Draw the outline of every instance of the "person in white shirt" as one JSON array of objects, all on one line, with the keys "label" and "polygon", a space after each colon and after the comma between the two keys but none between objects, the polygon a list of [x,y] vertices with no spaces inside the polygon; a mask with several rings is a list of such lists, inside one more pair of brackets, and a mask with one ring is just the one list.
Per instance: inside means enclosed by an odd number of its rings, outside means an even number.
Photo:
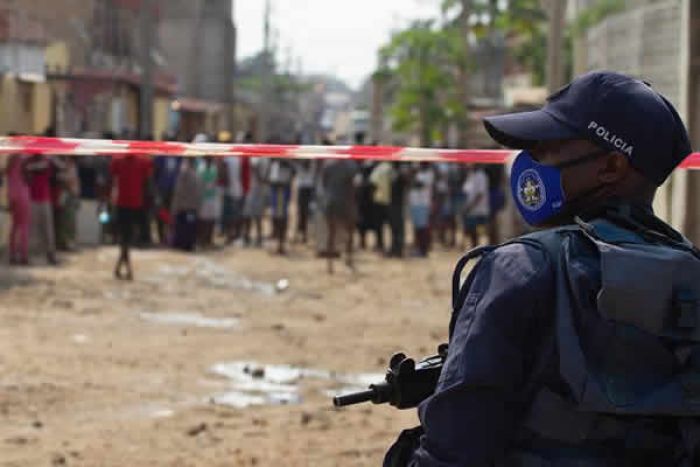
[{"label": "person in white shirt", "polygon": [[478,233],[478,227],[488,224],[490,212],[489,199],[489,185],[488,178],[484,170],[475,166],[470,166],[463,187],[463,192],[466,198],[463,213],[463,222],[464,238],[469,237],[471,242],[471,248],[475,247],[479,244]]},{"label": "person in white shirt", "polygon": [[428,163],[421,163],[413,178],[412,186],[409,193],[409,207],[412,221],[414,228],[414,239],[417,255],[423,257],[427,256],[430,245],[430,219],[433,191],[435,176],[433,169]]},{"label": "person in white shirt", "polygon": [[226,185],[223,198],[222,227],[226,237],[227,244],[231,243],[240,237],[242,229],[244,194],[242,176],[242,162],[239,156],[226,157],[224,161]]}]

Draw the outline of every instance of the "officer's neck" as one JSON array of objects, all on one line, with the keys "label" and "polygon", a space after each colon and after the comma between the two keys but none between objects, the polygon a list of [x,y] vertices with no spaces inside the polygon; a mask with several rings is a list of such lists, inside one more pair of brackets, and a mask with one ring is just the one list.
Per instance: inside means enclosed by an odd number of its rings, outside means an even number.
[{"label": "officer's neck", "polygon": [[643,217],[654,217],[654,213],[652,205],[653,200],[643,198],[611,197],[594,204],[578,213],[578,217],[588,220],[598,217],[605,217],[605,213],[612,211],[620,213],[626,216]]}]

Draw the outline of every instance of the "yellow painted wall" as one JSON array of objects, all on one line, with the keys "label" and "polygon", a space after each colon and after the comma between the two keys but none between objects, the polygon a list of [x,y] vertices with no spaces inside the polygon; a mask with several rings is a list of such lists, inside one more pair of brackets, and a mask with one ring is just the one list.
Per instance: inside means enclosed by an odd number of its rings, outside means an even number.
[{"label": "yellow painted wall", "polygon": [[0,134],[6,134],[12,132],[27,134],[37,134],[42,132],[50,125],[51,117],[51,90],[48,83],[33,83],[21,82],[9,75],[5,75],[0,81]]},{"label": "yellow painted wall", "polygon": [[48,83],[38,83],[33,85],[33,104],[32,115],[33,129],[33,133],[39,134],[45,131],[51,124],[52,94],[50,86]]},{"label": "yellow painted wall", "polygon": [[164,134],[168,130],[169,120],[169,115],[171,103],[171,99],[168,97],[159,97],[157,96],[154,101],[153,120],[153,131],[155,140],[160,140]]},{"label": "yellow painted wall", "polygon": [[71,65],[69,46],[64,42],[54,42],[45,48],[45,61],[46,65],[49,70],[65,70]]}]

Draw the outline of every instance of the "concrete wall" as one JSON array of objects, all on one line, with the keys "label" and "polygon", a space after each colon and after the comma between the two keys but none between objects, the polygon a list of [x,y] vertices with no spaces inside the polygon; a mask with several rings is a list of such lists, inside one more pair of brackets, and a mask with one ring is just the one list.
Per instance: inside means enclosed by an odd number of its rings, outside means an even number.
[{"label": "concrete wall", "polygon": [[203,98],[223,102],[230,101],[233,84],[233,63],[234,45],[232,41],[233,23],[231,13],[232,2],[227,0],[206,0],[202,15],[203,24],[199,30],[202,48],[198,51],[197,62],[202,71],[198,80],[198,95]]},{"label": "concrete wall", "polygon": [[[177,0],[164,4],[159,31],[160,44],[166,56],[169,67],[181,78],[182,92],[188,96],[222,102],[229,100],[232,85],[234,44],[232,43],[233,37],[232,2],[228,0],[189,0],[185,2]],[[226,59],[230,55],[231,60]]]},{"label": "concrete wall", "polygon": [[680,105],[682,96],[681,65],[683,46],[680,27],[682,14],[681,2],[677,0],[666,0],[633,8],[626,12],[612,16],[589,30],[587,39],[588,69],[611,69],[644,78],[676,105]]},{"label": "concrete wall", "polygon": [[[630,0],[626,11],[609,17],[588,31],[585,41],[578,41],[575,56],[579,61],[577,71],[604,69],[618,71],[639,77],[649,82],[675,105],[687,122],[687,59],[687,38],[684,31],[687,20],[684,0]],[[686,213],[685,190],[687,174],[678,170],[659,191],[655,204],[656,213],[678,228],[683,228]],[[582,58],[586,62],[581,65]]]},{"label": "concrete wall", "polygon": [[178,78],[179,91],[186,96],[191,87],[191,82],[197,75],[193,69],[194,65],[193,58],[197,52],[194,38],[195,32],[195,25],[193,19],[189,18],[173,17],[166,17],[161,20],[159,28],[159,40],[167,62],[167,67],[175,72]]}]

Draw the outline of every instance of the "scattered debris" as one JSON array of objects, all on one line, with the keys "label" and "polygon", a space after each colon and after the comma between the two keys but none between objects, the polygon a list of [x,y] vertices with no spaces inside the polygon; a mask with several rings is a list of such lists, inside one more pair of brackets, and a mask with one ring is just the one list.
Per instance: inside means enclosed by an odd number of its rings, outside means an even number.
[{"label": "scattered debris", "polygon": [[322,313],[316,313],[313,315],[313,319],[317,322],[324,322],[326,319],[326,315]]},{"label": "scattered debris", "polygon": [[278,293],[282,293],[288,289],[290,285],[290,281],[288,279],[284,278],[277,281],[276,286],[276,290]]},{"label": "scattered debris", "polygon": [[244,371],[249,374],[255,379],[261,379],[265,377],[265,369],[262,367],[255,368],[251,369],[247,366],[244,370]]},{"label": "scattered debris", "polygon": [[60,466],[67,465],[67,461],[65,457],[61,454],[55,454],[52,456],[52,460],[51,462],[53,466]]},{"label": "scattered debris", "polygon": [[306,412],[303,412],[301,418],[301,424],[304,425],[304,426],[309,424],[313,418],[311,414]]},{"label": "scattered debris", "polygon": [[191,437],[195,437],[206,431],[207,431],[208,427],[206,423],[201,423],[187,430],[186,434]]}]

